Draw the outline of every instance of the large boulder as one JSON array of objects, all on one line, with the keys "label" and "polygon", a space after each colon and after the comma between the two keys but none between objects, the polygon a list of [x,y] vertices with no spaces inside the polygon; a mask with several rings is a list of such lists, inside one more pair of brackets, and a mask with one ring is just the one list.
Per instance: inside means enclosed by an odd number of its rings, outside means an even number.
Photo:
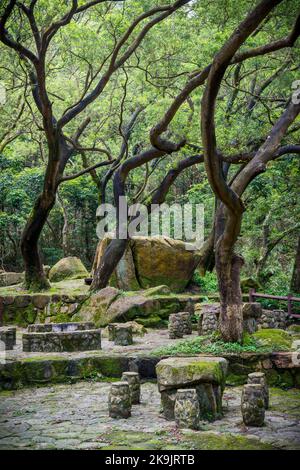
[{"label": "large boulder", "polygon": [[97,327],[103,327],[113,322],[126,322],[134,320],[146,327],[156,327],[167,326],[167,322],[170,314],[182,311],[188,311],[193,312],[193,304],[199,301],[199,296],[188,295],[184,294],[170,294],[169,289],[165,286],[160,286],[140,291],[127,293],[110,286],[109,286],[91,295],[82,305],[78,313],[74,314],[72,321],[94,321]]},{"label": "large boulder", "polygon": [[1,271],[0,274],[0,287],[5,287],[18,284],[24,281],[24,273],[10,272]]},{"label": "large boulder", "polygon": [[49,271],[49,280],[52,282],[59,282],[65,280],[69,280],[80,279],[84,278],[88,276],[88,272],[80,259],[76,257],[66,257],[57,262]]},{"label": "large boulder", "polygon": [[[161,285],[165,285],[175,292],[179,292],[183,291],[190,281],[200,259],[199,251],[191,244],[186,243],[182,241],[163,236],[148,237],[138,236],[131,239],[124,255],[118,265],[112,277],[111,285],[123,290],[132,290],[145,289]],[[99,265],[104,252],[111,240],[110,236],[107,236],[99,243],[94,261],[93,270],[95,270]]]}]

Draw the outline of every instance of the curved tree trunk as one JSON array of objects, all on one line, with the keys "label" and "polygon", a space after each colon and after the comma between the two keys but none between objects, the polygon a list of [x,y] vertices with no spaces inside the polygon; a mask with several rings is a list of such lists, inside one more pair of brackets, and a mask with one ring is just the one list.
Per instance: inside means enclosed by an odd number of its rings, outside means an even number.
[{"label": "curved tree trunk", "polygon": [[43,192],[38,198],[35,204],[32,212],[23,231],[21,242],[21,250],[25,267],[25,287],[30,290],[37,291],[46,289],[50,287],[49,281],[48,281],[44,272],[39,252],[38,245],[39,238],[47,219],[49,213],[55,202],[55,193],[47,196]]},{"label": "curved tree trunk", "polygon": [[25,272],[25,287],[30,290],[35,291],[44,290],[49,288],[50,284],[44,272],[38,246],[40,236],[49,214],[55,203],[57,190],[60,178],[63,172],[68,156],[68,149],[64,140],[58,135],[55,142],[49,149],[49,158],[44,183],[43,191],[36,200],[34,207],[23,230],[21,241],[21,250],[24,262]]},{"label": "curved tree trunk", "polygon": [[[221,334],[224,341],[231,342],[241,342],[243,333],[242,298],[242,294],[240,284],[240,272],[244,262],[242,257],[234,252],[234,247],[240,231],[242,214],[233,214],[221,204],[218,210],[218,218],[219,222],[216,229],[216,252],[215,256],[216,270],[218,281],[220,297],[220,312],[219,325]],[[224,225],[224,217],[226,217],[226,221]]]}]

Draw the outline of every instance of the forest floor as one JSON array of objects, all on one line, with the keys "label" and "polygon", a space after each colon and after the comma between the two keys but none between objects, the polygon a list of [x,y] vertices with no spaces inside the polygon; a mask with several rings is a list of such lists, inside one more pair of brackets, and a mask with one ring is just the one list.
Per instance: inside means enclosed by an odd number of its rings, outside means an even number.
[{"label": "forest floor", "polygon": [[265,425],[261,428],[243,426],[240,410],[241,387],[226,387],[223,399],[224,417],[212,423],[203,422],[200,431],[180,430],[176,427],[174,422],[166,421],[160,414],[160,399],[156,384],[151,382],[142,383],[142,403],[132,407],[132,417],[126,420],[115,420],[109,417],[107,403],[110,384],[106,382],[84,382],[69,385],[58,385],[5,392],[0,392],[0,449],[151,449],[155,450],[180,449],[192,450],[217,449],[300,449],[300,395],[299,390],[284,391],[274,388],[270,390],[270,408],[266,413]]}]

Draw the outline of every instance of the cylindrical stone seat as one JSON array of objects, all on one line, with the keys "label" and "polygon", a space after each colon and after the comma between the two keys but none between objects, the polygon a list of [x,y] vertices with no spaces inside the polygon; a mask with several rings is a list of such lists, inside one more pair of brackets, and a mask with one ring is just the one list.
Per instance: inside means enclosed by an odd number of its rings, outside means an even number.
[{"label": "cylindrical stone seat", "polygon": [[124,372],[122,375],[122,381],[128,382],[130,391],[131,401],[132,404],[139,404],[140,402],[140,394],[141,390],[140,383],[140,378],[138,373],[134,372]]},{"label": "cylindrical stone seat", "polygon": [[199,314],[198,329],[198,333],[200,336],[205,335],[210,335],[218,330],[218,319],[220,311],[220,303],[214,303],[212,304],[197,304],[197,311],[195,308],[195,313]]},{"label": "cylindrical stone seat", "polygon": [[265,415],[264,398],[264,387],[260,384],[246,384],[243,388],[241,402],[241,410],[244,424],[248,426],[254,426],[259,427],[263,426],[264,422]]},{"label": "cylindrical stone seat", "polygon": [[192,334],[192,316],[190,312],[179,312],[178,315],[180,315],[182,323],[182,327],[183,333],[184,335],[188,335]]},{"label": "cylindrical stone seat", "polygon": [[182,338],[184,333],[183,332],[183,325],[182,320],[180,314],[176,313],[169,315],[169,321],[168,326],[169,334],[169,338],[172,339]]},{"label": "cylindrical stone seat", "polygon": [[269,409],[269,389],[267,383],[265,374],[262,372],[253,372],[255,373],[250,373],[248,376],[248,381],[247,379],[248,384],[261,384],[263,388],[264,399],[264,403],[265,409]]},{"label": "cylindrical stone seat", "polygon": [[199,429],[200,415],[200,410],[197,392],[195,389],[178,389],[176,395],[174,410],[174,414],[176,423],[180,428],[186,428],[195,430]]},{"label": "cylindrical stone seat", "polygon": [[1,340],[4,344],[5,351],[6,350],[12,350],[14,346],[16,343],[16,328],[12,327],[1,327],[0,330],[0,342]]},{"label": "cylindrical stone seat", "polygon": [[109,416],[115,419],[128,419],[131,415],[131,403],[130,390],[129,385],[127,381],[122,381],[118,382],[112,383],[109,394],[108,402]]},{"label": "cylindrical stone seat", "polygon": [[120,324],[115,326],[114,331],[114,341],[115,345],[119,345],[123,346],[132,345],[133,341],[132,328],[128,326],[122,325],[121,326]]}]

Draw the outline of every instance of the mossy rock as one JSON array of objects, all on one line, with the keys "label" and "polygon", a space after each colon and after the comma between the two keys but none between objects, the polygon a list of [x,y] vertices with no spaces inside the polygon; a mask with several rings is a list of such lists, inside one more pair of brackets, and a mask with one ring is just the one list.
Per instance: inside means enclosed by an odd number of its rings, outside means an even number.
[{"label": "mossy rock", "polygon": [[200,383],[212,383],[224,386],[228,365],[226,359],[218,357],[194,356],[196,357],[177,357],[164,359],[159,362],[156,367],[157,378],[160,391],[171,389],[178,388]]},{"label": "mossy rock", "polygon": [[300,325],[299,325],[293,324],[295,325],[291,325],[286,329],[289,331],[293,333],[300,333]]},{"label": "mossy rock", "polygon": [[252,337],[256,339],[259,345],[264,346],[270,347],[271,350],[275,352],[280,351],[289,351],[291,348],[292,340],[290,335],[287,331],[279,329],[261,329],[253,334]]},{"label": "mossy rock", "polygon": [[80,279],[84,278],[88,276],[88,272],[80,259],[76,257],[67,257],[62,259],[51,268],[49,274],[49,278],[51,282],[59,282],[64,280],[68,280]]},{"label": "mossy rock", "polygon": [[170,289],[167,285],[162,285],[154,287],[145,290],[143,291],[143,295],[147,297],[155,295],[169,295],[171,294],[171,290]]},{"label": "mossy rock", "polygon": [[165,321],[160,318],[160,317],[155,315],[151,315],[150,317],[144,318],[140,317],[136,318],[136,322],[141,324],[142,325],[146,328],[158,328],[166,326]]}]

